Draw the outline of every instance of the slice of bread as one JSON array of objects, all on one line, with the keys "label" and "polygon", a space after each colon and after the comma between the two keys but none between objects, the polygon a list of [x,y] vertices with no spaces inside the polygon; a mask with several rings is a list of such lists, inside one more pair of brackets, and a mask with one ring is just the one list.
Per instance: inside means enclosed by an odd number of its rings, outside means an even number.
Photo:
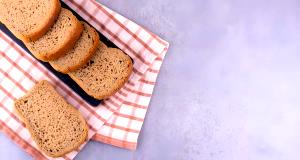
[{"label": "slice of bread", "polygon": [[81,67],[86,64],[95,52],[99,44],[99,36],[95,29],[84,22],[81,23],[84,25],[84,29],[81,35],[81,36],[72,49],[63,56],[57,59],[50,61],[49,62],[52,67],[58,71],[63,73],[67,73],[71,71],[73,71]]},{"label": "slice of bread", "polygon": [[44,36],[35,41],[30,42],[26,43],[25,44],[35,57],[43,61],[48,61],[56,59],[62,56],[67,53],[70,49],[72,49],[76,42],[80,37],[81,34],[83,30],[83,26],[77,18],[73,15],[71,11],[67,10],[68,9],[61,8],[61,11],[56,22]]},{"label": "slice of bread", "polygon": [[47,155],[53,157],[59,157],[76,149],[87,139],[88,131],[88,127],[84,119],[78,110],[64,100],[64,98],[59,95],[49,82],[44,80],[39,82],[23,97],[15,101],[15,105],[16,111],[21,119],[26,125],[33,139],[41,150]]},{"label": "slice of bread", "polygon": [[95,54],[88,63],[84,66],[75,71],[67,73],[87,94],[97,99],[105,99],[112,95],[120,89],[127,81],[132,71],[133,67],[132,62],[129,56],[124,53],[120,50],[115,48],[106,48],[106,46],[100,45]]},{"label": "slice of bread", "polygon": [[60,11],[61,6],[59,0],[19,0],[0,0],[0,21],[17,37],[23,41],[27,42],[39,39],[41,37],[47,32],[54,23],[58,16]]}]

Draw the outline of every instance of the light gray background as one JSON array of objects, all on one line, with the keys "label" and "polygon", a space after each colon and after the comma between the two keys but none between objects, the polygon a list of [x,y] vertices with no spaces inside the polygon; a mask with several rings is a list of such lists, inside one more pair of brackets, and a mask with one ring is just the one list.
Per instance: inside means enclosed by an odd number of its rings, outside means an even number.
[{"label": "light gray background", "polygon": [[[295,160],[300,159],[299,151],[300,137],[300,1],[293,0],[183,0],[101,0],[102,3],[142,25],[170,42],[171,46],[165,59],[142,131],[140,135],[138,149],[134,152],[96,142],[90,142],[75,159],[120,160],[132,159],[153,160],[183,160],[187,159],[204,160]],[[31,159],[29,156],[2,134],[0,134],[0,159]]]}]

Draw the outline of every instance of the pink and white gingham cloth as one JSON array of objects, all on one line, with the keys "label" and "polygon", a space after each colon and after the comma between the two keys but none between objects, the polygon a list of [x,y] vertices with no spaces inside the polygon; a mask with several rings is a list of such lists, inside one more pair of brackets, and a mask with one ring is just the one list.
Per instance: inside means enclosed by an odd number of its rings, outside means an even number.
[{"label": "pink and white gingham cloth", "polygon": [[[92,0],[65,0],[64,2],[68,5],[93,26],[111,41],[130,56],[134,61],[134,70],[129,80],[116,94],[105,100],[97,107],[93,107],[88,104],[80,97],[36,60],[33,58],[21,48],[4,33],[0,30],[0,130],[36,159],[53,159],[41,153],[31,138],[28,131],[23,124],[15,114],[13,104],[14,100],[22,96],[39,80],[46,79],[50,81],[64,98],[81,112],[85,118],[89,126],[89,139],[133,150],[136,149],[138,137],[141,129],[152,94],[156,79],[165,55],[168,49],[169,44],[157,36],[131,21],[102,5]],[[73,159],[85,144],[83,144],[79,149],[57,159]]]}]

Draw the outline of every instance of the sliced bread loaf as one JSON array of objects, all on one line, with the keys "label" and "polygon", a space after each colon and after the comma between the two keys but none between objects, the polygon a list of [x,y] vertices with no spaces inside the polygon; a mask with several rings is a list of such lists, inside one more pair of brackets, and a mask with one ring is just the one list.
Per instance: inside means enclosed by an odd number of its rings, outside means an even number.
[{"label": "sliced bread loaf", "polygon": [[65,101],[64,98],[59,95],[48,81],[40,81],[23,97],[15,101],[15,105],[16,111],[21,119],[26,125],[33,139],[41,150],[47,155],[53,157],[59,157],[73,150],[78,148],[86,139],[88,134],[88,128],[86,123],[79,111]]},{"label": "sliced bread loaf", "polygon": [[63,73],[67,73],[71,71],[73,71],[81,67],[86,64],[95,52],[99,44],[99,36],[95,29],[90,26],[87,23],[83,22],[81,23],[84,25],[84,29],[81,35],[81,36],[72,49],[63,56],[57,59],[50,61],[49,62],[52,67],[58,71]]},{"label": "sliced bread loaf", "polygon": [[27,42],[38,39],[44,35],[50,28],[54,23],[58,16],[60,11],[60,4],[59,0],[18,0],[20,1],[14,0],[0,0],[0,21],[17,37],[23,41]]},{"label": "sliced bread loaf", "polygon": [[55,23],[45,35],[38,39],[38,40],[26,43],[25,44],[30,51],[32,52],[35,57],[43,61],[48,61],[56,59],[62,56],[67,53],[70,49],[72,49],[76,42],[79,38],[83,30],[83,27],[79,20],[73,15],[71,11],[67,10],[68,9],[61,8],[61,11],[56,22]]},{"label": "sliced bread loaf", "polygon": [[127,81],[133,69],[132,62],[129,56],[124,53],[120,50],[115,48],[105,48],[107,47],[100,44],[96,52],[89,62],[84,66],[75,71],[67,73],[87,94],[97,99],[103,99],[107,98],[112,95],[120,89]]}]

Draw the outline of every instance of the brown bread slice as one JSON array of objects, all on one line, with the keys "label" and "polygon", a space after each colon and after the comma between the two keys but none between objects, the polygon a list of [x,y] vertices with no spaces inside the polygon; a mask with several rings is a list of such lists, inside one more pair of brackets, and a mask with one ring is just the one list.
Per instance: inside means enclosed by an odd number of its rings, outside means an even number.
[{"label": "brown bread slice", "polygon": [[107,48],[100,45],[98,49],[95,54],[88,63],[84,66],[75,71],[68,73],[71,78],[88,94],[93,97],[97,99],[103,99],[107,98],[112,95],[120,89],[127,81],[133,69],[132,62],[129,56],[124,53],[120,50],[115,48]]},{"label": "brown bread slice", "polygon": [[33,139],[41,150],[47,155],[53,157],[59,157],[73,150],[78,148],[86,139],[88,134],[88,128],[86,123],[80,112],[71,105],[65,101],[63,97],[58,94],[49,82],[44,80],[39,82],[23,97],[15,101],[15,105],[16,111],[21,119],[26,125]]},{"label": "brown bread slice", "polygon": [[84,25],[84,29],[81,35],[81,36],[72,49],[63,56],[57,59],[50,61],[49,62],[52,67],[58,71],[63,73],[67,73],[71,71],[73,71],[81,67],[86,64],[95,52],[99,44],[99,36],[95,29],[84,22],[80,22]]},{"label": "brown bread slice", "polygon": [[83,30],[83,26],[77,18],[73,15],[71,11],[67,10],[68,9],[61,8],[61,11],[56,22],[55,23],[45,35],[38,39],[38,40],[26,43],[25,44],[30,51],[32,52],[35,57],[43,61],[48,61],[56,59],[62,56],[67,53],[70,49],[72,49],[76,42],[79,38]]},{"label": "brown bread slice", "polygon": [[17,37],[23,41],[27,42],[38,39],[44,35],[50,28],[53,25],[59,14],[61,6],[59,0],[17,0],[0,0],[0,21]]}]

